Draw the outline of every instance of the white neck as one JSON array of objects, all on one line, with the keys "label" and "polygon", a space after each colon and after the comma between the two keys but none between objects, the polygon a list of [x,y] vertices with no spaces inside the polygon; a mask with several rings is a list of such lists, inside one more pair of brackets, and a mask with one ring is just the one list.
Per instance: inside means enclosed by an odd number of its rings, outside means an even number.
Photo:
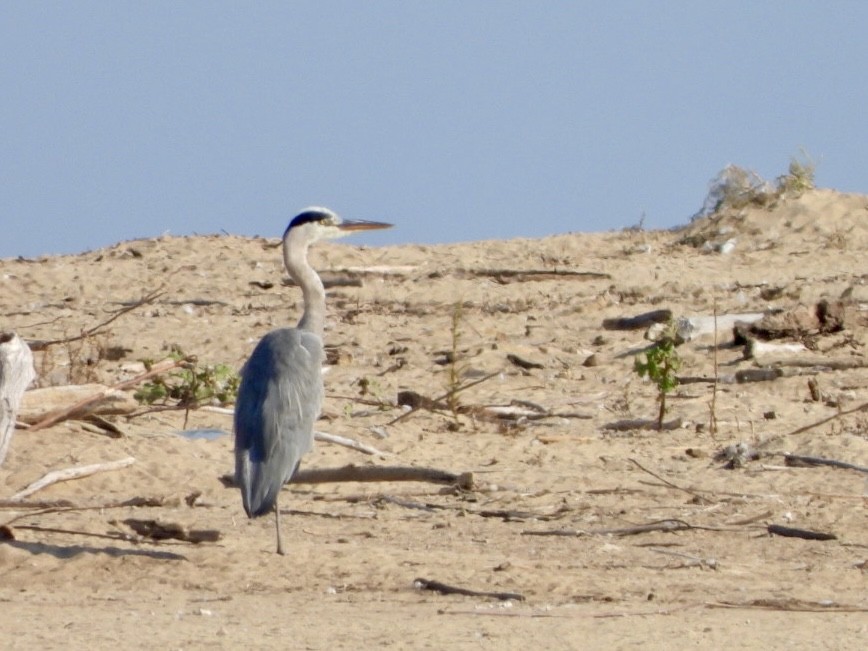
[{"label": "white neck", "polygon": [[310,331],[321,338],[323,334],[325,313],[325,292],[323,284],[320,278],[308,261],[307,256],[309,242],[302,237],[294,237],[291,231],[283,245],[283,251],[284,263],[289,274],[302,290],[304,302],[304,312],[296,327],[300,329]]}]

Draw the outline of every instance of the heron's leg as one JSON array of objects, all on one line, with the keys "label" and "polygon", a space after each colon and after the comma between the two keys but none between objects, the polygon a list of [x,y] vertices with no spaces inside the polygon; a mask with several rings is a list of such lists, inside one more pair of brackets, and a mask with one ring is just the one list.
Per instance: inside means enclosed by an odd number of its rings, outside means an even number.
[{"label": "heron's leg", "polygon": [[285,555],[285,550],[283,546],[282,538],[281,533],[280,516],[280,512],[279,505],[276,498],[274,507],[275,517],[276,532],[277,544],[277,553],[280,555]]}]

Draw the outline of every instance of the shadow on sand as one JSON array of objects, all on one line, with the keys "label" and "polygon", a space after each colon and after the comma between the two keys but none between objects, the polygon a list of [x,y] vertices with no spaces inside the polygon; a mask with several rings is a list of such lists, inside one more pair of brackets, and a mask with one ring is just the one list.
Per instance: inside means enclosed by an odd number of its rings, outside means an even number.
[{"label": "shadow on sand", "polygon": [[188,560],[185,556],[173,552],[138,549],[124,549],[114,546],[107,546],[103,547],[83,545],[60,545],[37,542],[29,542],[17,540],[7,540],[0,543],[34,554],[48,554],[59,559],[70,559],[83,554],[102,554],[112,557],[140,557],[158,560],[184,561]]}]

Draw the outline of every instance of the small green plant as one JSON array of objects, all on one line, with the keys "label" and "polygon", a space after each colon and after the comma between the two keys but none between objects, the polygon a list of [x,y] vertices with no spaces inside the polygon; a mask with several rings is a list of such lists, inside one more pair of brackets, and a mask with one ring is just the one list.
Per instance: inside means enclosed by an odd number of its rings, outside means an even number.
[{"label": "small green plant", "polygon": [[639,357],[635,358],[634,371],[642,378],[647,377],[657,385],[659,409],[658,416],[658,429],[662,429],[663,421],[666,411],[666,397],[678,384],[676,373],[680,366],[681,361],[675,348],[674,336],[666,335],[644,353],[644,361]]},{"label": "small green plant", "polygon": [[[165,375],[160,375],[145,383],[133,395],[141,404],[152,405],[158,404],[169,405],[189,410],[204,404],[213,404],[224,405],[234,403],[240,383],[240,377],[233,368],[225,364],[207,365],[199,365],[195,358],[187,358],[180,349],[174,348],[170,357],[178,361],[184,359],[193,360],[183,364],[180,368]],[[153,364],[150,360],[145,360],[145,366],[149,371]]]}]

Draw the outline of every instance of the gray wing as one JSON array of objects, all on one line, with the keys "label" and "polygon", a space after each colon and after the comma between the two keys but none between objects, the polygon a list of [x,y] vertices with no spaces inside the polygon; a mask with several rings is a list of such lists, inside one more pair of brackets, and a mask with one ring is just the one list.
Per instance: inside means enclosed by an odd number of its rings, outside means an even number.
[{"label": "gray wing", "polygon": [[242,370],[234,417],[236,467],[236,480],[241,489],[244,508],[249,517],[263,515],[272,509],[282,485],[290,479],[303,455],[311,449],[314,424],[320,413],[323,397],[322,371],[323,351],[321,339],[312,333],[294,328],[271,331],[259,342]]}]

